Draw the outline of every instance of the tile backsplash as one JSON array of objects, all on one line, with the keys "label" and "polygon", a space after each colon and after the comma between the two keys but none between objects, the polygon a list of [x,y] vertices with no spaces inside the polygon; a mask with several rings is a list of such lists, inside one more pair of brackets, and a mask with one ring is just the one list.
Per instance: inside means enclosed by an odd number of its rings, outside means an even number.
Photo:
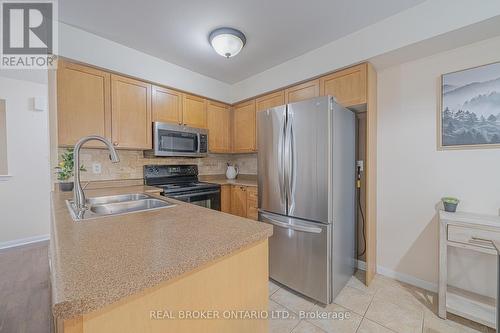
[{"label": "tile backsplash", "polygon": [[[108,151],[103,149],[82,149],[80,156],[81,162],[85,167],[87,171],[81,173],[81,177],[82,181],[117,180],[143,178],[143,165],[152,164],[194,164],[198,165],[200,175],[216,175],[225,174],[226,170],[226,163],[230,162],[237,165],[241,174],[257,174],[257,154],[210,154],[204,158],[158,158],[144,157],[143,152],[141,151],[117,150],[121,161],[115,164],[110,162]],[[95,162],[101,164],[101,173],[93,173],[92,166]],[[60,148],[58,151],[59,157],[66,149]]]}]

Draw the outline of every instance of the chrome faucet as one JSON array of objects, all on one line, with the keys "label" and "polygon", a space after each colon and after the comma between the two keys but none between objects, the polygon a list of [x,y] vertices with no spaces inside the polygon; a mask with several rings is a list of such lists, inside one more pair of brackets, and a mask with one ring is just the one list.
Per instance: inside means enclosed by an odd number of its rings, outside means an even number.
[{"label": "chrome faucet", "polygon": [[100,141],[104,143],[107,147],[110,153],[110,159],[114,164],[120,161],[117,153],[114,147],[110,141],[105,138],[101,136],[95,135],[91,135],[81,138],[75,145],[73,154],[74,160],[74,182],[73,203],[78,216],[81,218],[86,208],[86,202],[85,195],[80,182],[80,152],[81,148],[86,142],[94,140]]}]

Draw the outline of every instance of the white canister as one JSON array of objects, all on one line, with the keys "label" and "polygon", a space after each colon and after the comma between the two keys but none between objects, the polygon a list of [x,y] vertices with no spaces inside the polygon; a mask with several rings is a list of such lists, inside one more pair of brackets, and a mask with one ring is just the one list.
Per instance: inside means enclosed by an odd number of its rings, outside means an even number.
[{"label": "white canister", "polygon": [[228,165],[227,169],[226,174],[227,179],[235,179],[238,174],[239,171],[237,167],[236,166]]}]

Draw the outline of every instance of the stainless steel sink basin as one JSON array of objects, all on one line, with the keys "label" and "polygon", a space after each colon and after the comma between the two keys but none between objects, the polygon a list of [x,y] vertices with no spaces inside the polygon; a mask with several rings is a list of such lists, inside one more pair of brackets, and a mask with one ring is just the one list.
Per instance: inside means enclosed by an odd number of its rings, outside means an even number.
[{"label": "stainless steel sink basin", "polygon": [[92,219],[108,216],[113,216],[137,212],[140,212],[165,208],[174,206],[176,206],[165,199],[154,197],[150,195],[141,193],[134,193],[136,194],[131,194],[111,196],[107,196],[88,198],[86,201],[86,209],[78,213],[72,200],[67,200],[67,205],[73,219],[77,221]]},{"label": "stainless steel sink basin", "polygon": [[88,198],[86,201],[87,205],[97,205],[113,203],[130,201],[134,201],[142,199],[146,199],[150,197],[149,196],[145,194],[141,193],[135,193],[133,194],[128,194],[111,196],[107,196]]},{"label": "stainless steel sink basin", "polygon": [[148,210],[170,206],[171,204],[162,200],[156,199],[143,199],[139,200],[113,203],[91,206],[90,211],[96,214],[103,215],[111,215],[120,214],[137,211],[141,211]]}]

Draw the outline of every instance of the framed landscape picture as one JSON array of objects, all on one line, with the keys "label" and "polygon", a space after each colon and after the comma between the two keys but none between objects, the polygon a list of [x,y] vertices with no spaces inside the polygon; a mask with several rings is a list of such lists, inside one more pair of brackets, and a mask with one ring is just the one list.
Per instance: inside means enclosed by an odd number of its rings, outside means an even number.
[{"label": "framed landscape picture", "polygon": [[441,149],[472,148],[480,147],[491,148],[500,148],[500,62],[442,75],[441,80],[441,105],[438,116],[439,136],[439,145]]}]

